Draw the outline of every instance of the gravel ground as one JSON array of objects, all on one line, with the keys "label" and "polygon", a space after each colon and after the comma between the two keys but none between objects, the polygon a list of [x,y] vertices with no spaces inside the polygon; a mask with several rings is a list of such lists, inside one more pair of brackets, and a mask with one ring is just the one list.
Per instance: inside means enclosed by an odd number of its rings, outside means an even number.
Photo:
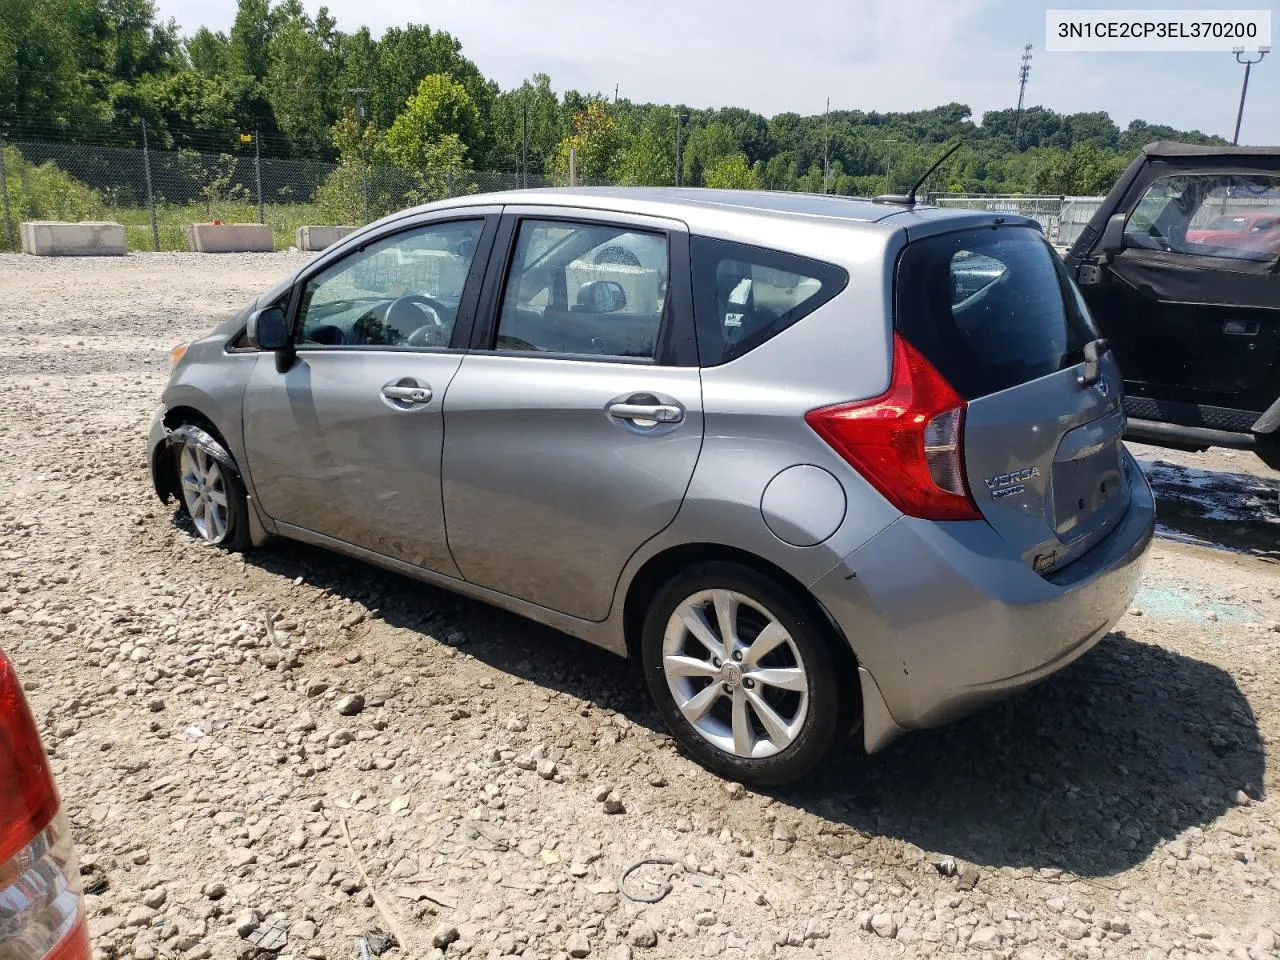
[{"label": "gravel ground", "polygon": [[[1136,606],[1101,647],[1048,684],[947,729],[911,735],[869,761],[850,747],[802,789],[760,794],[716,779],[674,750],[629,667],[609,655],[477,604],[325,552],[286,543],[244,558],[201,547],[153,497],[145,464],[144,432],[167,373],[167,354],[301,260],[291,253],[250,256],[137,255],[110,261],[0,256],[0,641],[15,658],[42,727],[80,846],[96,957],[275,958],[430,957],[805,957],[1188,957],[1276,958],[1280,929],[1279,768],[1268,748],[1280,735],[1280,514],[1276,477],[1250,456],[1138,450],[1161,495],[1168,539],[1157,542]],[[666,896],[648,905],[619,894],[619,871],[641,857],[674,861],[640,867],[625,884],[632,895]],[[407,949],[388,946],[397,928]]]}]

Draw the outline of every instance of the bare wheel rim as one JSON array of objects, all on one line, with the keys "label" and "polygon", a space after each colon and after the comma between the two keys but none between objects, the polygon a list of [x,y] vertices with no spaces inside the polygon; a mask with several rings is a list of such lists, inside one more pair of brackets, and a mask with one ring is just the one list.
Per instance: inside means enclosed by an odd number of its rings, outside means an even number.
[{"label": "bare wheel rim", "polygon": [[211,543],[219,543],[225,538],[228,528],[228,494],[225,477],[222,468],[203,448],[184,444],[181,450],[179,461],[180,478],[184,503],[192,522],[201,538]]},{"label": "bare wheel rim", "polygon": [[663,643],[663,673],[677,707],[699,735],[718,748],[739,758],[758,759],[773,756],[791,746],[803,727],[809,707],[808,676],[797,645],[780,620],[763,605],[742,593],[723,588],[696,592],[677,605],[666,625]]}]

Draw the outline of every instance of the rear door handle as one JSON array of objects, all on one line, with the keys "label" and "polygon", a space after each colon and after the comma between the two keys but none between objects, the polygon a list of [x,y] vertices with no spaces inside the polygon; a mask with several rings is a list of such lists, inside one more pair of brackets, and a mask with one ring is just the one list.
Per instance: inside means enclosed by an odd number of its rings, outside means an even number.
[{"label": "rear door handle", "polygon": [[613,418],[634,421],[647,420],[665,424],[680,423],[683,419],[683,411],[679,406],[668,404],[643,404],[622,402],[612,404],[606,409]]},{"label": "rear door handle", "polygon": [[393,383],[383,386],[381,390],[382,396],[390,400],[406,404],[424,404],[429,403],[433,395],[431,389],[425,386],[412,386]]}]

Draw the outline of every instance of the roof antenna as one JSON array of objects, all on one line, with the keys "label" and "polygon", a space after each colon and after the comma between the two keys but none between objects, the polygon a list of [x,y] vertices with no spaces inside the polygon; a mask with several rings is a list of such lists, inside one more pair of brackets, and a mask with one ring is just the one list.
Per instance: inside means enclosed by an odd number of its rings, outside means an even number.
[{"label": "roof antenna", "polygon": [[874,197],[872,203],[900,205],[913,207],[917,204],[916,194],[919,188],[934,171],[963,145],[963,141],[957,143],[944,153],[938,160],[933,163],[915,183],[907,194],[903,195],[887,194]]}]

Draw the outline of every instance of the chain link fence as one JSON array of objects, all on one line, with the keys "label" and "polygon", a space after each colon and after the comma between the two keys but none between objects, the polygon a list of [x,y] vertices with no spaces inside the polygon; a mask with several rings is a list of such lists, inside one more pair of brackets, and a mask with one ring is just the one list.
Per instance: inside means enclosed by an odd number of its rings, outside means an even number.
[{"label": "chain link fence", "polygon": [[18,223],[29,220],[107,220],[124,224],[130,251],[187,250],[186,225],[194,223],[263,223],[271,225],[276,249],[285,249],[294,243],[296,228],[303,225],[359,226],[406,207],[459,195],[547,185],[546,178],[507,171],[446,170],[424,171],[365,164],[257,156],[253,150],[229,153],[111,147],[87,144],[0,140],[0,249],[19,250]]},{"label": "chain link fence", "polygon": [[940,206],[1011,213],[1035,220],[1041,225],[1047,238],[1054,244],[1061,247],[1069,247],[1082,231],[1105,198],[1080,196],[1044,196],[1009,194],[992,195],[935,194],[930,200]]},{"label": "chain link fence", "polygon": [[[551,185],[547,177],[510,171],[450,170],[417,170],[352,162],[340,163],[298,158],[259,157],[253,145],[234,153],[127,148],[68,142],[0,141],[0,250],[19,250],[18,223],[27,220],[107,220],[124,224],[130,251],[186,250],[186,225],[209,222],[270,224],[276,249],[292,246],[299,225],[359,226],[406,207],[459,195]],[[1015,213],[1038,220],[1051,242],[1066,247],[1077,237],[1103,197],[935,194],[930,200],[942,206]]]}]

